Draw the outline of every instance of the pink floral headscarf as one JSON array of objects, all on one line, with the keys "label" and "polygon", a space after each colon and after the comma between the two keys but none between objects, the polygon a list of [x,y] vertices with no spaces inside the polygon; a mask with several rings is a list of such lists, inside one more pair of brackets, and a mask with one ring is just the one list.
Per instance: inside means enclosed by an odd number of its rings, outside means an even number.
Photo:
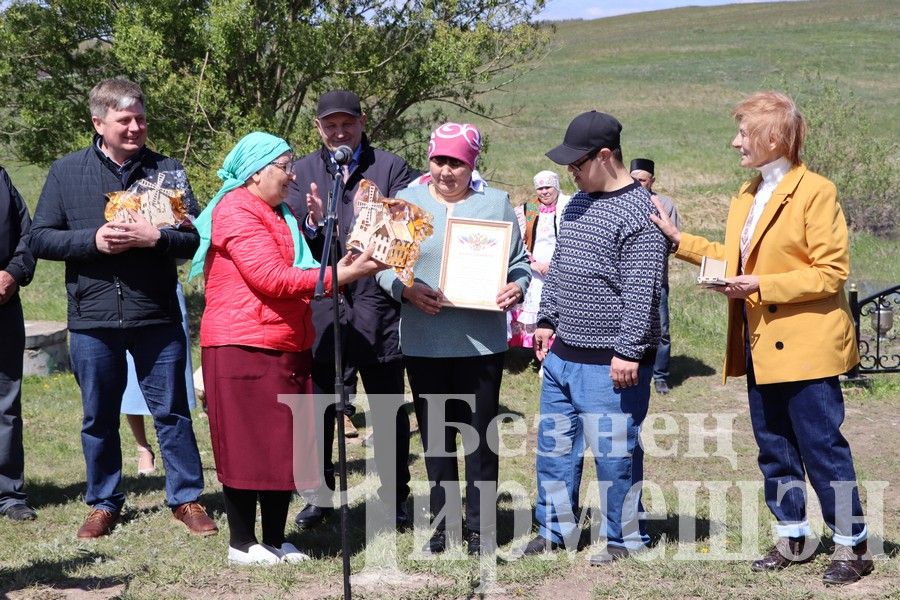
[{"label": "pink floral headscarf", "polygon": [[458,159],[466,164],[471,170],[475,170],[475,163],[480,152],[481,147],[479,130],[473,125],[448,122],[438,127],[432,132],[429,144],[428,158],[430,159],[435,156],[445,156]]}]

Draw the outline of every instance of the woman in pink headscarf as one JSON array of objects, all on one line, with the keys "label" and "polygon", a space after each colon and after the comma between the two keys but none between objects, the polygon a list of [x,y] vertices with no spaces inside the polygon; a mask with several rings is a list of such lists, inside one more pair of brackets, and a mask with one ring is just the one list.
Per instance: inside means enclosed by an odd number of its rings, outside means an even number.
[{"label": "woman in pink headscarf", "polygon": [[[401,304],[401,344],[425,452],[425,464],[431,486],[431,513],[439,521],[425,551],[440,553],[462,533],[456,448],[456,427],[445,427],[445,422],[464,423],[477,433],[477,440],[462,436],[465,451],[467,551],[476,555],[494,539],[496,512],[481,513],[481,494],[496,488],[498,470],[495,418],[499,411],[499,393],[507,344],[505,312],[523,299],[532,275],[515,216],[506,193],[488,187],[474,169],[481,148],[478,128],[468,124],[446,123],[433,131],[429,146],[429,171],[418,183],[400,192],[397,196],[421,207],[433,215],[434,233],[420,246],[420,256],[414,268],[415,284],[407,289],[390,271],[378,275],[378,283]],[[444,249],[444,234],[449,216],[509,222],[513,223],[506,282],[496,297],[497,311],[457,308],[442,306],[443,296],[438,286]],[[495,497],[485,501],[495,507]],[[496,443],[488,444],[489,435]]]}]

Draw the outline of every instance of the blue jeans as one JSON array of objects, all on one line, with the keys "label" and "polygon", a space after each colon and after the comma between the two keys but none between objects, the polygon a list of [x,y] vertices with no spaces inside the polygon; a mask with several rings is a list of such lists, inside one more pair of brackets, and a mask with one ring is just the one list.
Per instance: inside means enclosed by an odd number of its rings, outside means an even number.
[{"label": "blue jeans", "polygon": [[833,530],[835,543],[853,546],[867,537],[849,444],[840,431],[844,416],[844,401],[837,377],[762,385],[756,383],[751,361],[749,359],[747,376],[749,407],[753,430],[759,449],[758,463],[764,478],[764,492],[767,505],[777,520],[776,531],[780,537],[797,537],[811,535],[806,517],[805,475],[817,494],[825,523]]},{"label": "blue jeans", "polygon": [[640,366],[638,385],[621,390],[614,390],[608,365],[582,364],[563,360],[551,352],[544,361],[538,436],[538,456],[536,462],[538,494],[535,516],[542,537],[574,548],[580,535],[577,516],[585,441],[594,454],[606,527],[607,545],[636,549],[650,543],[642,520],[641,485],[643,477],[643,451],[639,442],[640,427],[648,411],[651,374],[651,366]]},{"label": "blue jeans", "polygon": [[668,299],[669,293],[669,287],[667,283],[660,288],[660,301],[659,308],[661,337],[657,350],[656,357],[653,369],[653,379],[659,381],[668,381],[670,374],[669,367],[671,352],[670,324]]},{"label": "blue jeans", "polygon": [[121,444],[119,433],[121,400],[127,381],[126,350],[132,354],[140,387],[154,421],[166,474],[167,504],[172,507],[197,500],[203,488],[202,467],[187,402],[184,374],[186,350],[184,333],[179,323],[124,329],[98,329],[70,332],[70,349],[72,368],[81,390],[83,406],[82,445],[86,464],[87,484],[85,502],[92,507],[113,511],[121,510],[125,496],[119,489],[122,466]]},{"label": "blue jeans", "polygon": [[[128,369],[126,390],[123,395],[121,412],[127,415],[149,415],[150,413],[139,386],[133,360],[130,353],[126,353]],[[181,283],[179,281],[176,285],[176,293],[182,318],[182,327],[185,338],[189,341],[186,345],[186,360],[184,374],[189,410],[193,410],[196,402],[194,391],[193,376],[194,372],[189,344],[190,336],[188,311],[187,313],[186,301]]]}]

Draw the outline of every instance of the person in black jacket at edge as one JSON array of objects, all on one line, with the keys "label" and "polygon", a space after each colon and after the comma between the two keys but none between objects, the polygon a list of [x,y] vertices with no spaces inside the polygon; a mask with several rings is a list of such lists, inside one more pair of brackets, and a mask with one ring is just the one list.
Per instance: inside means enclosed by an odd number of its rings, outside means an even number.
[{"label": "person in black jacket at edge", "polygon": [[121,400],[127,381],[126,349],[133,355],[138,381],[155,423],[165,469],[167,504],[193,534],[206,536],[218,530],[197,500],[203,489],[202,467],[187,403],[185,377],[186,343],[176,291],[176,258],[191,258],[199,245],[199,236],[193,228],[158,228],[136,213],[134,223],[107,223],[105,218],[106,192],[125,190],[141,179],[154,180],[160,172],[173,172],[176,178],[184,178],[186,206],[191,215],[199,212],[180,163],[146,148],[147,130],[143,93],[138,85],[122,78],[101,81],[89,94],[91,117],[96,133],[90,146],[57,159],[51,166],[35,211],[29,247],[37,258],[64,260],[71,364],[82,394],[83,416],[81,436],[87,474],[85,501],[92,509],[78,533],[78,538],[93,539],[109,534],[119,518],[125,499],[120,489],[122,461],[119,427]]},{"label": "person in black jacket at edge", "polygon": [[[399,304],[380,288],[373,277],[367,277],[343,287],[339,307],[342,335],[344,383],[350,395],[355,394],[358,373],[369,398],[376,467],[381,481],[379,495],[388,514],[393,513],[398,526],[409,525],[409,515],[405,505],[410,491],[408,466],[410,425],[406,409],[396,410],[398,402],[384,402],[384,394],[402,398],[404,391],[404,374],[399,342]],[[336,171],[342,169],[345,184],[338,210],[340,255],[346,252],[346,240],[354,225],[354,197],[362,178],[374,182],[384,196],[392,197],[416,176],[401,157],[371,147],[364,132],[366,116],[361,109],[359,97],[351,91],[332,90],[319,97],[315,124],[322,141],[321,148],[297,160],[293,171],[295,176],[286,201],[299,216],[314,255],[321,258],[324,244],[322,198],[327,198]],[[333,510],[332,495],[335,488],[335,476],[332,452],[336,406],[330,404],[318,413],[324,420],[320,451],[323,468],[322,485],[316,490],[304,491],[308,504],[296,517],[296,525],[303,530],[315,527]],[[312,302],[316,339],[313,349],[313,381],[316,394],[334,394],[334,359],[332,299],[327,298]],[[333,152],[343,144],[353,149],[352,161],[345,167],[337,166]],[[390,436],[393,419],[397,435]]]},{"label": "person in black jacket at edge", "polygon": [[21,389],[25,340],[24,318],[18,289],[30,283],[35,269],[35,260],[27,244],[31,222],[27,207],[4,169],[0,166],[0,336],[4,340],[0,347],[0,513],[15,521],[33,520],[38,515],[27,503],[27,495],[23,492],[24,478],[24,455],[21,407]]}]

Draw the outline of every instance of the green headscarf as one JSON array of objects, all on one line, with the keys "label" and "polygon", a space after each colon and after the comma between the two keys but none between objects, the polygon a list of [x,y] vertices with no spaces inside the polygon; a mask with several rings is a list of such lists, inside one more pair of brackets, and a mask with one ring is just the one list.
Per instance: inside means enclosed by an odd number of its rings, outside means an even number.
[{"label": "green headscarf", "polygon": [[[240,140],[224,159],[222,168],[217,171],[217,176],[223,180],[223,185],[199,216],[195,219],[194,224],[200,235],[200,244],[193,258],[188,280],[192,279],[203,272],[206,255],[211,244],[212,215],[215,208],[225,194],[245,184],[250,176],[259,171],[284,153],[291,152],[291,148],[285,140],[264,132],[252,132]],[[293,266],[303,269],[315,268],[319,266],[300,233],[297,221],[290,209],[282,202],[280,209],[292,236],[295,257]]]}]

